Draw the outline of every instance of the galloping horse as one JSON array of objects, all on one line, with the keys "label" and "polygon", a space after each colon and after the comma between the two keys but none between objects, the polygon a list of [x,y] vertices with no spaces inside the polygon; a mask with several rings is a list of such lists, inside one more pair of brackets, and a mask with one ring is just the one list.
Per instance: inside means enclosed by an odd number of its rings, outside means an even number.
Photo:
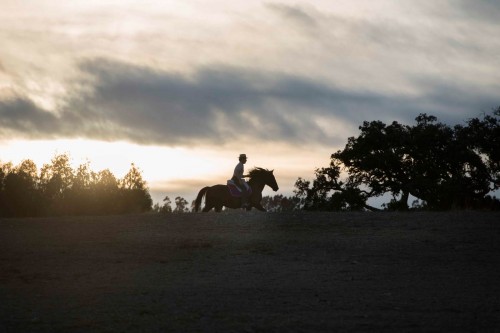
[{"label": "galloping horse", "polygon": [[[220,185],[209,186],[202,188],[199,192],[195,201],[195,212],[199,211],[203,197],[205,196],[205,206],[202,211],[207,212],[214,208],[216,212],[220,212],[224,206],[231,208],[241,208],[241,198],[235,197],[231,195],[227,185],[218,184]],[[262,192],[266,184],[276,191],[279,189],[272,170],[269,170],[261,168],[253,168],[248,175],[249,179],[248,184],[250,185],[252,192],[248,199],[250,206],[246,209],[249,210],[254,207],[261,211],[266,211],[262,206],[260,202],[262,199]]]}]

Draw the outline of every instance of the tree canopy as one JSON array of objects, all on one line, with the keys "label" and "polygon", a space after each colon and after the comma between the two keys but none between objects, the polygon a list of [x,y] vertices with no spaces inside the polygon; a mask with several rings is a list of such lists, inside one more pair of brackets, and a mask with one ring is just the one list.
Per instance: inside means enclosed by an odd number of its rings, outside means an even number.
[{"label": "tree canopy", "polygon": [[65,215],[114,214],[142,212],[151,210],[152,200],[146,183],[143,179],[140,170],[133,164],[123,179],[118,179],[107,169],[95,172],[90,169],[89,163],[82,164],[75,169],[71,167],[69,154],[60,154],[53,157],[50,163],[43,165],[39,172],[34,162],[30,160],[25,160],[15,167],[10,163],[0,163],[0,216],[42,216]]},{"label": "tree canopy", "polygon": [[467,120],[464,125],[450,126],[440,122],[433,115],[421,114],[415,119],[416,124],[412,126],[401,124],[395,121],[388,125],[380,121],[365,122],[359,127],[360,135],[348,138],[345,148],[332,154],[329,166],[317,169],[312,183],[301,178],[297,179],[295,193],[304,201],[304,210],[345,210],[378,209],[367,204],[367,199],[390,193],[394,199],[386,206],[390,209],[403,210],[409,209],[408,200],[411,195],[421,200],[424,208],[435,209],[498,207],[498,201],[487,194],[500,187],[500,107],[488,115]]}]

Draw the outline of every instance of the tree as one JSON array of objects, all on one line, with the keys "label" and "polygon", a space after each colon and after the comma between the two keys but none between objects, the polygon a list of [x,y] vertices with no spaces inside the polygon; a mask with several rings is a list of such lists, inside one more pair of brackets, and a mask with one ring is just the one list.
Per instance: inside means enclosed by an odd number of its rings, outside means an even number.
[{"label": "tree", "polygon": [[94,213],[92,214],[100,213],[96,207],[98,203],[96,187],[96,183],[98,180],[98,173],[96,173],[90,169],[90,163],[86,161],[86,163],[79,165],[74,172],[73,183],[66,200],[70,214],[79,215]]},{"label": "tree", "polygon": [[93,211],[97,214],[115,214],[128,212],[128,209],[132,209],[133,199],[130,201],[122,195],[121,190],[119,186],[120,182],[109,169],[105,169],[94,174],[93,181],[90,187],[90,192],[92,196],[91,205]]},{"label": "tree", "polygon": [[132,190],[142,190],[146,189],[146,183],[143,179],[140,170],[136,167],[134,163],[132,163],[130,169],[121,181],[121,187],[125,189]]},{"label": "tree", "polygon": [[40,175],[40,188],[44,202],[45,210],[49,211],[53,214],[59,215],[67,212],[66,199],[73,182],[73,171],[70,164],[70,158],[68,154],[58,154],[53,157],[50,164],[46,164],[41,168]]},{"label": "tree", "polygon": [[142,177],[140,170],[132,163],[130,168],[128,172],[120,182],[120,186],[122,190],[123,202],[126,205],[130,208],[129,211],[134,212],[143,212],[148,211],[152,209],[152,200],[148,190],[146,182]]},{"label": "tree", "polygon": [[171,200],[169,197],[170,196],[165,196],[165,198],[163,200],[164,204],[160,206],[157,202],[153,210],[159,213],[167,214],[168,213],[172,213]]},{"label": "tree", "polygon": [[175,199],[175,204],[176,206],[174,210],[172,211],[175,213],[184,213],[189,212],[189,208],[187,207],[188,203],[188,201],[182,197],[178,196]]},{"label": "tree", "polygon": [[37,180],[38,178],[36,164],[30,160],[23,160],[19,165],[14,168],[10,167],[9,170],[3,169],[0,173],[3,174],[3,186],[1,198],[2,198],[2,215],[9,216],[18,216],[22,217],[35,215],[40,210],[40,200],[37,189]]},{"label": "tree", "polygon": [[368,198],[390,193],[394,199],[387,205],[388,209],[407,210],[410,194],[424,201],[424,206],[431,209],[472,208],[480,206],[490,191],[499,188],[500,108],[491,115],[486,116],[482,119],[472,119],[464,126],[451,127],[437,121],[436,117],[423,114],[416,117],[416,125],[412,126],[403,125],[396,122],[387,125],[380,121],[365,122],[359,127],[360,133],[358,137],[350,137],[344,149],[332,154],[329,167],[317,169],[313,183],[299,178],[295,184],[297,196],[302,200],[304,209],[317,210],[343,210],[376,209],[366,204]]},{"label": "tree", "polygon": [[281,195],[283,194],[279,194],[272,197],[270,196],[264,196],[261,202],[262,206],[269,212],[276,212],[291,211],[300,209],[300,199],[297,197],[288,197]]},{"label": "tree", "polygon": [[55,195],[62,196],[67,189],[71,187],[73,180],[73,171],[70,164],[70,158],[68,154],[58,154],[53,157],[50,164],[46,164],[41,168],[40,178],[42,185],[46,187],[46,189],[51,191],[51,194]]}]

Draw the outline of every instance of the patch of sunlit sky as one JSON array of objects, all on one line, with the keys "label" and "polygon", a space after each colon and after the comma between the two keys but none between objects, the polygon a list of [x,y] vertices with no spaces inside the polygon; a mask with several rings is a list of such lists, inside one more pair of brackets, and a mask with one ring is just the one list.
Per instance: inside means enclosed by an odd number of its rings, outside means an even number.
[{"label": "patch of sunlit sky", "polygon": [[[133,163],[141,170],[144,178],[147,182],[155,202],[159,202],[168,194],[171,198],[182,196],[190,200],[194,199],[197,193],[202,187],[219,183],[223,183],[232,176],[233,169],[237,162],[240,151],[246,153],[249,157],[246,167],[247,171],[254,167],[261,167],[274,170],[280,189],[280,193],[292,194],[294,182],[299,177],[305,178],[313,172],[314,168],[326,165],[328,161],[328,151],[324,150],[320,156],[316,150],[292,154],[287,147],[276,146],[272,147],[251,147],[247,149],[225,148],[218,149],[210,148],[177,148],[150,145],[144,146],[126,142],[109,142],[81,139],[61,139],[57,140],[18,140],[0,141],[0,148],[2,152],[0,163],[12,162],[15,166],[27,158],[35,162],[39,170],[45,164],[49,163],[56,154],[68,154],[73,168],[89,161],[91,170],[96,171],[108,169],[118,178],[123,177]],[[270,189],[266,189],[264,195],[275,195]],[[262,155],[262,148],[266,153]]]}]

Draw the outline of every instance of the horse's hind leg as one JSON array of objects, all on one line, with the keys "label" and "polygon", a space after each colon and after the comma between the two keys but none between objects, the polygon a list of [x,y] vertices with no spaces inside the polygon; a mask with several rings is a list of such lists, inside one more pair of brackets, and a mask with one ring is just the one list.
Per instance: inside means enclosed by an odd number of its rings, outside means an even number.
[{"label": "horse's hind leg", "polygon": [[205,205],[203,209],[202,208],[202,212],[208,212],[215,206],[212,199],[207,195],[206,199],[205,200]]},{"label": "horse's hind leg", "polygon": [[208,212],[215,206],[211,205],[208,205],[206,204],[204,208],[203,207],[202,212]]},{"label": "horse's hind leg", "polygon": [[223,207],[224,206],[215,206],[215,211],[217,212],[221,212]]}]

